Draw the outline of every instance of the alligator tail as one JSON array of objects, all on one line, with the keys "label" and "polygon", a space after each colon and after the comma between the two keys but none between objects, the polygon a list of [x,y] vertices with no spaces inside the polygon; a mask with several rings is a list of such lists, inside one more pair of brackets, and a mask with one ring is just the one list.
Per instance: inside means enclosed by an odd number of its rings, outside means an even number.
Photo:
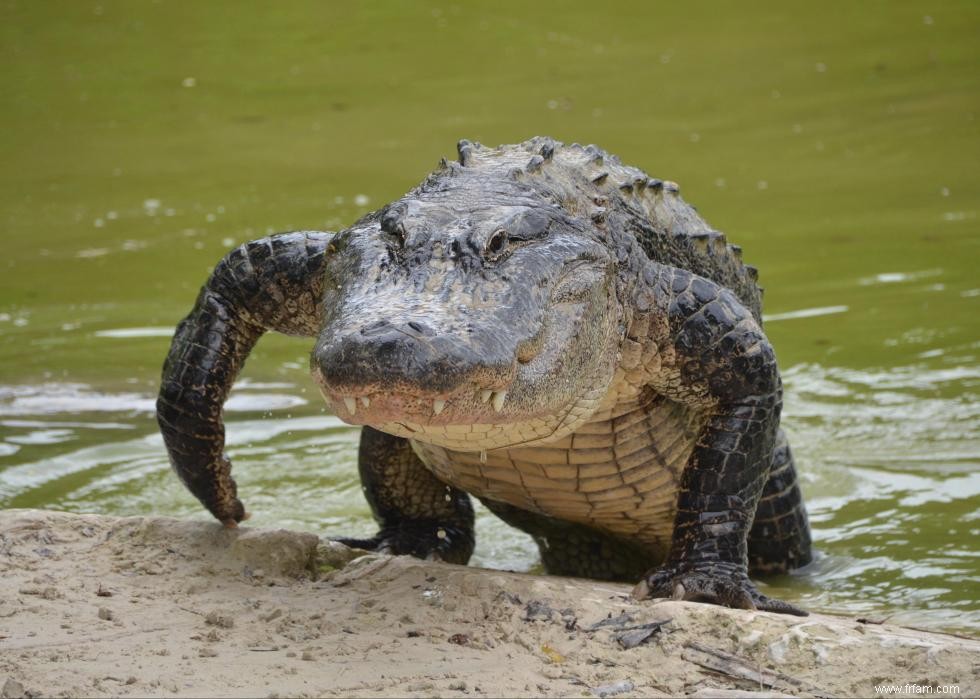
[{"label": "alligator tail", "polygon": [[317,332],[322,305],[324,252],[333,233],[304,231],[276,235],[246,243],[225,256],[211,274],[189,315],[179,323],[163,368],[162,382],[157,403],[157,418],[172,466],[186,486],[218,520],[231,527],[247,517],[231,473],[231,464],[224,452],[225,434],[222,415],[224,402],[249,353],[263,333],[272,330],[291,335],[312,336]]}]

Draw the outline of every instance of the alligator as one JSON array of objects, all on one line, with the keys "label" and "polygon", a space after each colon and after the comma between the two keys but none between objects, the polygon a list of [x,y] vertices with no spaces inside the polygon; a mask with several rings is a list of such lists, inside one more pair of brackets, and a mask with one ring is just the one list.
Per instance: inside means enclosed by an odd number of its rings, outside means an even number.
[{"label": "alligator", "polygon": [[231,528],[247,517],[224,448],[223,404],[252,347],[267,330],[312,338],[311,375],[338,418],[362,427],[358,457],[361,486],[380,529],[374,538],[337,540],[369,550],[466,564],[475,546],[473,494],[496,516],[533,536],[549,574],[636,582],[636,599],[665,597],[800,615],[805,611],[759,592],[748,575],[782,573],[811,561],[810,532],[790,448],[780,425],[782,389],[774,351],[763,330],[758,272],[680,197],[677,183],[653,178],[598,148],[540,138],[494,148],[461,140],[456,161],[444,160],[417,188],[337,233],[299,230],[245,243],[217,263],[189,315],[178,325],[164,368],[156,413],[172,465],[186,486],[217,519]]}]

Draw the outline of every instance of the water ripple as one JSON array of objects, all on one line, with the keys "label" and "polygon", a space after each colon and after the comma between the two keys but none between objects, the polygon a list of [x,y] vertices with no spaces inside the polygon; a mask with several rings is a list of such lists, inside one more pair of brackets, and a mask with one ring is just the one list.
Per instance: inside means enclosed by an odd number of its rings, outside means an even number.
[{"label": "water ripple", "polygon": [[[926,364],[888,369],[859,369],[802,364],[786,369],[784,423],[796,455],[819,554],[815,562],[802,571],[760,583],[766,592],[816,610],[890,617],[894,622],[937,628],[980,629],[975,591],[980,575],[980,415],[976,409],[980,367],[968,364]],[[184,517],[208,516],[172,475],[153,418],[153,396],[134,392],[105,392],[77,383],[51,383],[32,386],[0,386],[0,428],[0,506],[40,506],[118,514],[165,514]],[[370,535],[375,527],[357,476],[358,431],[309,403],[293,383],[241,381],[227,407],[227,444],[242,495],[259,526],[295,527],[329,535]],[[474,564],[520,570],[540,570],[534,543],[477,506],[479,535]]]}]

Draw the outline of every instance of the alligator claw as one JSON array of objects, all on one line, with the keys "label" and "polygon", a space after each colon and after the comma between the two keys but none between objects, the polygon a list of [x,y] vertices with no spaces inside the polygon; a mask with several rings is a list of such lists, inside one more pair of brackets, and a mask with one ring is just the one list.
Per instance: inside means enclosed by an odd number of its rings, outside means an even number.
[{"label": "alligator claw", "polygon": [[249,519],[251,516],[251,512],[245,511],[242,506],[242,515],[237,519],[234,517],[220,521],[226,529],[233,529],[237,528],[239,523]]},{"label": "alligator claw", "polygon": [[466,564],[473,547],[472,534],[462,528],[435,524],[431,522],[406,521],[399,524],[382,528],[374,537],[363,539],[339,537],[332,540],[350,547],[391,555],[409,555],[426,560]]},{"label": "alligator claw", "polygon": [[636,585],[632,594],[635,599],[663,598],[710,603],[740,609],[755,609],[799,616],[808,616],[808,612],[783,601],[770,598],[760,593],[755,587],[741,567],[728,564],[705,564],[695,565],[669,564],[652,571]]}]

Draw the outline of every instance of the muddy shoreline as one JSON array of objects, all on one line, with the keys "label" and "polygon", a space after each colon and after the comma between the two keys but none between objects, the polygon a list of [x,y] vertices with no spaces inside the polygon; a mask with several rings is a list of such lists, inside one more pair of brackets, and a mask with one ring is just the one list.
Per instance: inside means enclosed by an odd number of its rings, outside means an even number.
[{"label": "muddy shoreline", "polygon": [[628,586],[494,571],[363,554],[301,532],[253,529],[226,530],[214,523],[151,517],[123,518],[32,510],[0,511],[0,693],[3,697],[44,696],[577,696],[743,696],[871,696],[879,684],[959,685],[961,697],[979,694],[980,640],[818,614],[801,618],[668,601],[633,603]]}]

